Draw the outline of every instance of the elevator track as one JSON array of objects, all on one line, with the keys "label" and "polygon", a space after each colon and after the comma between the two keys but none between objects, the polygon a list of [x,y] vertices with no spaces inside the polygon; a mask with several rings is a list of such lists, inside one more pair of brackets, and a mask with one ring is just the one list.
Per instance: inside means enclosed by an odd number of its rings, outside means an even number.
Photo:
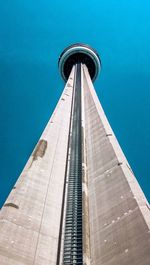
[{"label": "elevator track", "polygon": [[68,188],[67,201],[65,223],[64,241],[63,264],[68,265],[76,264],[80,265],[83,264],[82,251],[82,146],[81,137],[82,139],[81,130],[81,65],[77,63],[76,68],[76,75],[74,87],[74,103],[72,121],[72,131],[70,137],[70,145],[71,149],[70,158],[69,168],[68,183]]}]

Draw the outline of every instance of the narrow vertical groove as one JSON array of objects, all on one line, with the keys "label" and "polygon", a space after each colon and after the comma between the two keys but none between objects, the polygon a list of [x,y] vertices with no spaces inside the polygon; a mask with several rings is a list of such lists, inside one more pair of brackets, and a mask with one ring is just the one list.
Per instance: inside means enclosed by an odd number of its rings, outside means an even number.
[{"label": "narrow vertical groove", "polygon": [[[57,258],[56,265],[59,265],[60,264],[61,248],[62,247],[61,244],[62,238],[63,222],[64,214],[65,202],[66,186],[67,175],[68,163],[69,150],[70,142],[70,138],[71,124],[73,109],[73,103],[74,91],[74,87],[73,85],[73,90],[71,104],[71,111],[70,118],[69,131],[68,140],[67,151],[66,160],[65,175],[63,191],[62,205],[61,214],[60,224],[59,235],[58,245],[57,254]],[[75,72],[74,74],[74,80],[75,78]]]},{"label": "narrow vertical groove", "polygon": [[82,251],[82,149],[81,118],[81,65],[77,63],[76,68],[76,72],[74,101],[74,105],[72,127],[72,134],[70,140],[71,149],[70,160],[69,174],[68,181],[68,190],[66,212],[65,226],[64,243],[63,265],[79,264],[83,264]]}]

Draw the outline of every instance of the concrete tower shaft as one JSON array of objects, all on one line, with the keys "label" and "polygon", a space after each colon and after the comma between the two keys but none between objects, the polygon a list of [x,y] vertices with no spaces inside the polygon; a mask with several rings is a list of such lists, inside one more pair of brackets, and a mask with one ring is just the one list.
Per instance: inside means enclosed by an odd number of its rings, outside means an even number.
[{"label": "concrete tower shaft", "polygon": [[97,52],[87,45],[81,44],[75,44],[64,49],[59,59],[59,71],[66,82],[65,87],[53,114],[48,123],[26,165],[0,212],[0,264],[5,265],[91,265],[150,265],[150,207],[127,161],[109,124],[93,86],[93,82],[100,71],[101,64]]}]

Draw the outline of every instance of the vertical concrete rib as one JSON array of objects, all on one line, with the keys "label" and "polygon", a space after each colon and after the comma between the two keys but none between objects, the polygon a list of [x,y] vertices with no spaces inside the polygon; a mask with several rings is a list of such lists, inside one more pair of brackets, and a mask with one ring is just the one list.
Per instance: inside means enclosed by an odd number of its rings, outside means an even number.
[{"label": "vertical concrete rib", "polygon": [[87,68],[84,64],[84,80],[83,84],[84,88],[85,126],[85,132],[87,152],[87,165],[88,183],[89,205],[90,238],[91,256],[91,264],[94,265],[130,265],[150,265],[150,213],[147,201],[135,178],[131,169],[121,149],[109,124],[94,90]]},{"label": "vertical concrete rib", "polygon": [[86,142],[85,123],[85,108],[84,104],[85,100],[84,91],[84,69],[82,64],[81,73],[81,86],[82,112],[82,233],[83,243],[82,247],[83,251],[83,264],[86,265],[90,265],[90,238],[89,219],[89,203],[88,184],[87,165],[87,153]]},{"label": "vertical concrete rib", "polygon": [[64,183],[65,175],[66,159],[68,144],[69,130],[71,110],[73,86],[74,74],[74,66],[70,75],[70,76],[55,110],[35,149],[32,154],[16,184],[9,196],[0,213],[0,263],[4,265],[34,265],[52,265],[56,265],[60,223]]}]

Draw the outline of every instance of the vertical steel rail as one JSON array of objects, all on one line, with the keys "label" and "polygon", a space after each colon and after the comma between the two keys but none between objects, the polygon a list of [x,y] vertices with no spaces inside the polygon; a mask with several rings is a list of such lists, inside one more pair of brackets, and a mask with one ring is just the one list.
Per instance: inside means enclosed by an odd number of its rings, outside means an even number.
[{"label": "vertical steel rail", "polygon": [[65,228],[64,239],[64,243],[63,264],[66,265],[76,264],[80,265],[83,264],[82,245],[82,142],[81,119],[81,64],[77,64],[76,67],[75,89],[74,100],[74,105],[72,123],[72,132],[70,140],[71,149],[70,158],[70,162],[68,182],[68,190],[66,208]]}]

